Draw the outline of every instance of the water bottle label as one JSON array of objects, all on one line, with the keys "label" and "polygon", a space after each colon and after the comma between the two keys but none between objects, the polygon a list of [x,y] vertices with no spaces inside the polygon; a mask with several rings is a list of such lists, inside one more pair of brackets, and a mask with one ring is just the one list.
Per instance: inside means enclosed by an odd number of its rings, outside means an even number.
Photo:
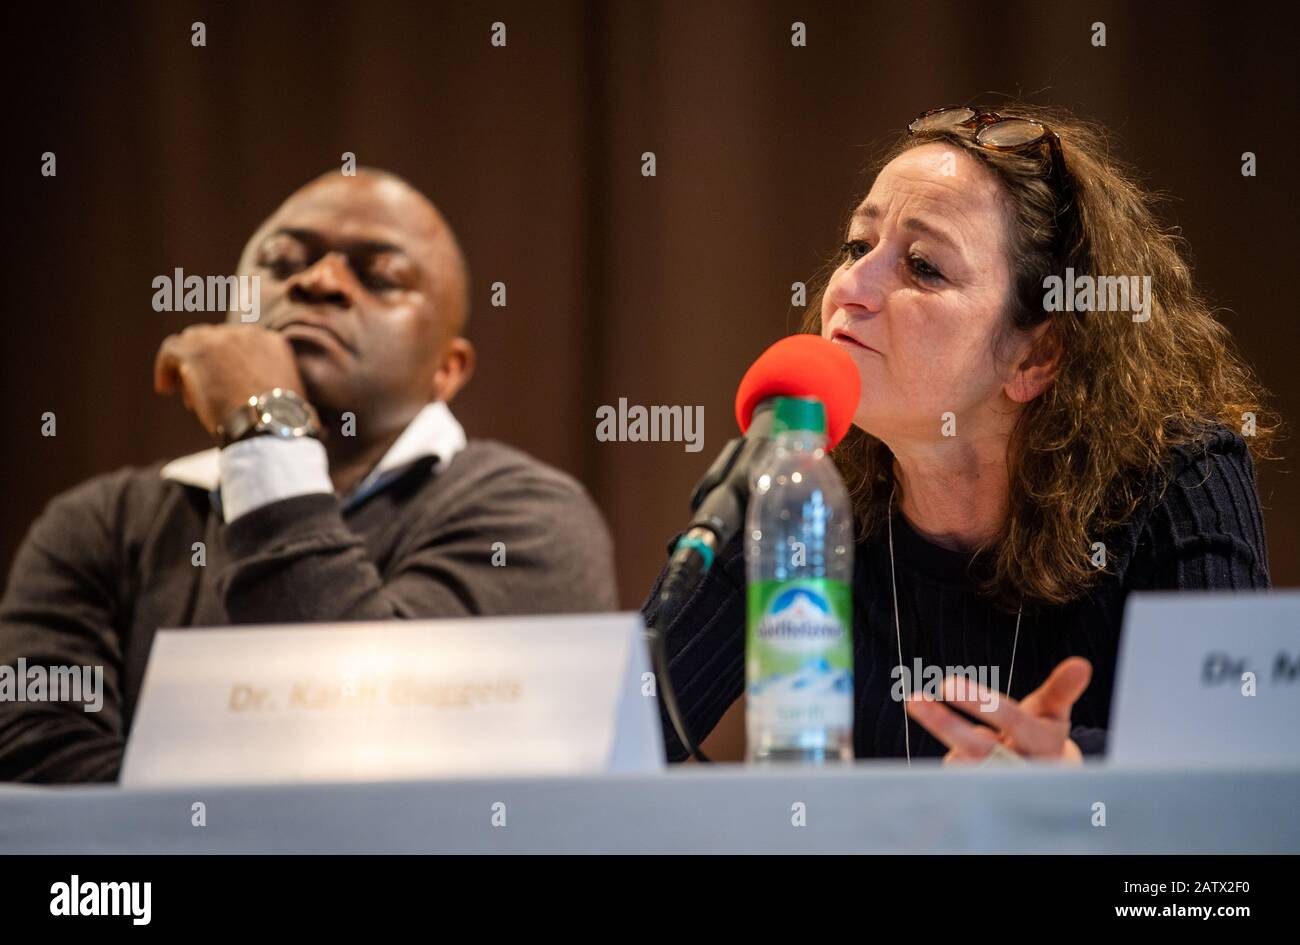
[{"label": "water bottle label", "polygon": [[853,712],[851,593],[847,582],[825,579],[804,579],[793,581],[751,581],[747,586],[747,711],[750,725],[788,733],[812,727],[851,727]]}]

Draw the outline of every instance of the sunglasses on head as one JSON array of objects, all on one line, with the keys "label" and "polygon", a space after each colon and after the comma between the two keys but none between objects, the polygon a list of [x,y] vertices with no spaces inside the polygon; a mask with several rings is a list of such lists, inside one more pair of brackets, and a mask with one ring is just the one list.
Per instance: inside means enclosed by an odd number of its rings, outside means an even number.
[{"label": "sunglasses on head", "polygon": [[1002,153],[1027,151],[1046,145],[1050,156],[1052,181],[1058,195],[1067,198],[1072,184],[1066,168],[1060,138],[1057,133],[1037,120],[959,106],[946,106],[927,110],[909,124],[908,131],[911,136],[946,134],[969,134],[974,144],[985,150]]}]

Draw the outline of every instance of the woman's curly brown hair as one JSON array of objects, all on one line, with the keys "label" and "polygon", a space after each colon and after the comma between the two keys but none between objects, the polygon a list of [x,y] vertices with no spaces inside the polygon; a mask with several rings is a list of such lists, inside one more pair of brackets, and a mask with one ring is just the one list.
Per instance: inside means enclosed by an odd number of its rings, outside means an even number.
[{"label": "woman's curly brown hair", "polygon": [[[1264,402],[1268,395],[1237,353],[1228,332],[1195,287],[1182,239],[1157,222],[1154,196],[1139,185],[1134,171],[1113,157],[1104,131],[1059,109],[1015,104],[998,106],[998,113],[1036,119],[1060,135],[1070,187],[1052,187],[1048,153],[994,153],[978,147],[964,134],[905,135],[888,147],[871,168],[870,178],[909,148],[940,141],[963,148],[996,176],[1013,208],[1011,263],[1014,285],[1006,331],[1025,330],[1051,320],[1042,343],[1059,345],[1058,373],[1046,391],[1025,406],[1008,444],[1009,513],[1001,534],[977,552],[989,569],[981,591],[1008,607],[1022,600],[1053,604],[1071,600],[1098,578],[1091,558],[1092,542],[1129,519],[1152,490],[1167,484],[1166,463],[1171,446],[1196,441],[1209,425],[1244,431],[1255,459],[1275,458],[1271,451],[1281,420]],[[1136,322],[1126,315],[1045,311],[1044,277],[1063,274],[1068,266],[1077,276],[1151,276],[1150,320]],[[861,537],[883,525],[894,481],[892,452],[879,440],[855,426],[832,454],[850,492]],[[821,333],[821,300],[838,258],[819,277],[800,330]]]}]

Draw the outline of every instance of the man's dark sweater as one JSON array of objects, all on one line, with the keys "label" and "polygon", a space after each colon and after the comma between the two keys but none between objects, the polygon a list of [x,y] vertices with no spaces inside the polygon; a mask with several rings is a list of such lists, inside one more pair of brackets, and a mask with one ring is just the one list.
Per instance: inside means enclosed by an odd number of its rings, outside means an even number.
[{"label": "man's dark sweater", "polygon": [[[614,610],[617,605],[609,534],[596,508],[577,482],[509,447],[473,440],[444,468],[431,474],[431,458],[417,461],[382,490],[346,510],[332,493],[303,495],[273,502],[225,524],[205,491],[159,477],[159,466],[102,475],[54,499],[32,528],[16,557],[0,609],[0,664],[104,665],[104,707],[98,714],[64,703],[0,702],[0,780],[67,781],[114,780],[118,772],[155,631],[159,628]],[[206,564],[197,566],[194,542],[203,541]]]},{"label": "man's dark sweater", "polygon": [[[1072,711],[1072,736],[1086,754],[1103,753],[1113,689],[1123,606],[1128,592],[1136,590],[1212,588],[1235,589],[1269,587],[1266,545],[1253,466],[1244,439],[1224,427],[1208,435],[1201,444],[1176,447],[1170,466],[1172,478],[1162,497],[1152,494],[1123,529],[1105,539],[1110,572],[1085,593],[1063,606],[1024,607],[1010,696],[1020,699],[1039,686],[1058,663],[1072,654],[1087,658],[1094,667],[1091,683]],[[1016,618],[976,594],[971,555],[938,547],[917,534],[895,509],[893,527],[903,664],[911,671],[918,656],[924,666],[996,666],[1003,690],[1009,673]],[[693,737],[701,741],[744,690],[745,561],[739,537],[723,553],[668,631],[670,674]],[[903,706],[891,696],[898,659],[887,537],[883,529],[856,547],[853,593],[855,675],[854,745],[856,757],[902,757],[905,753],[904,725],[908,725],[913,757],[943,755],[948,749],[918,724],[905,719]],[[663,713],[666,742],[671,760],[683,760],[685,752]],[[656,619],[657,584],[644,611],[648,626]]]}]

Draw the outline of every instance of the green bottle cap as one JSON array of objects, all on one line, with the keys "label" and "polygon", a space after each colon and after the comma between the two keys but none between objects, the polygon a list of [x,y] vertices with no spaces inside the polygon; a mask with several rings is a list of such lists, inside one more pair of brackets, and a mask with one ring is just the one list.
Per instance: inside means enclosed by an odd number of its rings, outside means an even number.
[{"label": "green bottle cap", "polygon": [[773,434],[796,431],[806,431],[824,435],[826,430],[825,410],[821,402],[813,398],[779,397],[775,399],[773,419]]}]

